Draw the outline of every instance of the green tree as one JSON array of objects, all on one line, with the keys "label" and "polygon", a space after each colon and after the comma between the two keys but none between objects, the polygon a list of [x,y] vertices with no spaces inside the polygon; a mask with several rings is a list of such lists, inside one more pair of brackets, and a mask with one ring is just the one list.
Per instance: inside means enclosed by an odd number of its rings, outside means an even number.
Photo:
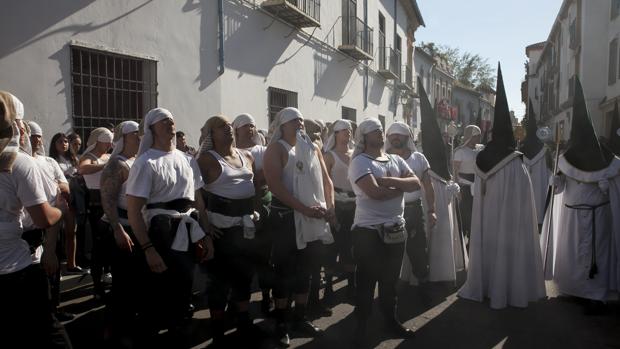
[{"label": "green tree", "polygon": [[432,42],[422,42],[419,47],[435,59],[439,59],[444,60],[451,69],[451,73],[455,76],[455,79],[464,85],[475,88],[480,87],[492,87],[495,80],[494,70],[492,66],[488,63],[488,59],[476,54],[469,52],[461,52],[460,48],[455,48],[444,45],[438,45]]}]

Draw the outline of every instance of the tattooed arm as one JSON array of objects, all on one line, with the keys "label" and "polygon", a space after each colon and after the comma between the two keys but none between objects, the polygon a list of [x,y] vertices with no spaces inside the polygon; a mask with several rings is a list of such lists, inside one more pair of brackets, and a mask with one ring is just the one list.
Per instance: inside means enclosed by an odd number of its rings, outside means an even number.
[{"label": "tattooed arm", "polygon": [[122,185],[127,179],[129,171],[128,167],[122,162],[118,158],[114,157],[107,164],[104,168],[101,177],[101,200],[103,210],[114,232],[114,237],[119,248],[126,250],[131,251],[133,246],[133,242],[120,223],[118,215],[118,198],[121,191]]}]

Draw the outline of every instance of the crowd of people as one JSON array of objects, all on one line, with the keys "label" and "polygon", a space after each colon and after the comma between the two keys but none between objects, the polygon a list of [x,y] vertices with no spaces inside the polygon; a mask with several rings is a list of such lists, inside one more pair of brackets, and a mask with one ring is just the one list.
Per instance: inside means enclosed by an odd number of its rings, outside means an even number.
[{"label": "crowd of people", "polygon": [[[421,132],[417,142],[409,125],[395,121],[385,132],[379,119],[367,118],[358,124],[342,119],[329,124],[304,118],[299,109],[288,107],[277,113],[268,133],[259,131],[252,115],[240,114],[233,121],[222,115],[209,117],[202,128],[198,149],[188,145],[184,133],[176,130],[173,113],[163,107],[150,110],[139,124],[131,121],[92,130],[82,153],[80,136],[60,133],[53,135],[46,155],[44,132],[36,122],[24,120],[24,106],[15,95],[0,90],[0,193],[0,279],[3,341],[30,347],[72,347],[62,323],[74,315],[59,311],[60,273],[57,251],[64,251],[67,274],[91,274],[95,299],[105,304],[104,337],[111,348],[153,347],[163,329],[175,347],[188,347],[191,333],[187,321],[194,311],[192,287],[197,264],[208,274],[206,294],[214,346],[225,347],[229,313],[244,343],[251,348],[265,333],[255,325],[249,311],[254,278],[262,292],[261,311],[275,319],[275,331],[271,334],[280,345],[289,346],[291,335],[318,336],[322,331],[308,319],[308,312],[331,317],[336,277],[347,280],[345,297],[355,306],[356,331],[350,335],[358,347],[365,343],[376,285],[386,330],[406,339],[415,332],[401,323],[398,312],[398,279],[413,284],[457,280],[457,272],[467,270],[467,279],[458,293],[460,297],[481,302],[488,298],[490,308],[523,307],[546,296],[544,278],[556,281],[561,292],[588,300],[588,312],[599,311],[620,286],[620,214],[620,182],[620,161],[615,136],[603,147],[594,133],[579,84],[576,93],[571,140],[562,155],[552,151],[536,136],[536,120],[530,107],[527,138],[516,147],[500,70],[492,140],[481,146],[481,131],[476,125],[465,126],[462,145],[449,152],[433,110],[420,82]],[[543,159],[558,154],[554,173]]]}]

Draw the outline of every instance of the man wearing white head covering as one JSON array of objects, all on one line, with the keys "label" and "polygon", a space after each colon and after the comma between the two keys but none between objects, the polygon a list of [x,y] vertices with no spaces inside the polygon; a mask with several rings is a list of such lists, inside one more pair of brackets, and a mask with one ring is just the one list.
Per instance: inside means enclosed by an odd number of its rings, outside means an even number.
[{"label": "man wearing white head covering", "polygon": [[[104,213],[101,204],[100,186],[102,170],[109,159],[108,151],[112,145],[113,141],[113,135],[111,131],[103,126],[92,130],[88,138],[87,147],[79,160],[78,172],[83,176],[88,191],[87,196],[87,215],[93,242],[91,261],[91,273],[93,280],[93,288],[96,299],[103,299],[105,292],[102,278],[105,269],[109,272],[110,263],[108,256],[104,255],[100,249],[100,242],[106,232],[101,231],[99,222]],[[108,274],[105,278],[109,279],[112,274]]]},{"label": "man wearing white head covering", "polygon": [[264,157],[264,171],[267,183],[273,195],[270,224],[273,228],[273,261],[276,273],[276,284],[274,288],[275,308],[274,314],[277,322],[277,336],[282,344],[288,345],[290,341],[285,321],[287,312],[289,295],[293,294],[295,305],[293,328],[311,335],[317,334],[320,330],[305,319],[310,274],[314,267],[313,263],[320,262],[317,254],[321,248],[321,243],[332,243],[333,239],[326,220],[332,220],[334,215],[333,200],[333,187],[320,152],[303,131],[303,116],[297,109],[288,107],[278,112],[270,128],[272,136]]},{"label": "man wearing white head covering", "polygon": [[328,304],[333,291],[332,286],[332,276],[329,272],[334,270],[337,256],[344,269],[348,281],[347,288],[347,297],[353,301],[355,294],[355,280],[354,276],[355,266],[352,255],[351,228],[355,211],[355,195],[348,177],[348,168],[353,152],[353,138],[351,122],[345,119],[341,119],[334,122],[330,127],[330,131],[323,149],[326,168],[334,185],[335,207],[337,222],[334,236],[336,243],[333,250],[333,255],[330,255],[331,260],[326,271],[326,281],[324,299]]},{"label": "man wearing white head covering", "polygon": [[348,171],[348,176],[356,196],[356,210],[352,229],[354,256],[357,264],[356,277],[356,300],[355,313],[357,322],[355,341],[363,344],[366,337],[367,323],[370,316],[374,297],[375,284],[379,282],[379,289],[381,308],[388,327],[395,335],[411,337],[412,331],[404,327],[397,318],[397,307],[396,286],[403,256],[406,237],[405,222],[403,217],[404,205],[404,193],[419,190],[420,186],[419,180],[401,157],[383,152],[384,138],[382,126],[378,119],[369,118],[358,125],[355,136],[356,147]]},{"label": "man wearing white head covering", "polygon": [[55,252],[56,236],[52,236],[52,230],[39,234],[39,239],[45,248],[40,263],[33,263],[32,251],[24,236],[24,210],[31,217],[32,225],[40,229],[45,229],[55,224],[61,219],[63,209],[67,209],[66,201],[61,198],[56,203],[57,208],[50,205],[44,189],[44,182],[36,161],[30,156],[18,150],[20,141],[29,143],[27,136],[22,133],[26,126],[21,119],[17,122],[16,114],[15,97],[5,91],[0,91],[0,156],[0,164],[3,169],[0,173],[0,247],[0,279],[2,319],[3,343],[16,343],[22,347],[42,348],[57,347],[72,347],[63,327],[54,316],[49,295],[49,284],[46,275],[54,275],[58,269],[58,262]]},{"label": "man wearing white head covering", "polygon": [[204,184],[196,160],[175,148],[175,126],[172,114],[164,108],[155,108],[147,113],[143,121],[143,136],[140,142],[138,156],[130,170],[126,185],[128,220],[137,241],[136,247],[144,252],[150,271],[147,277],[146,286],[148,290],[145,294],[147,305],[143,312],[147,327],[152,329],[167,328],[172,331],[173,336],[182,335],[178,339],[179,346],[183,346],[187,338],[181,334],[183,320],[186,316],[190,303],[195,259],[209,259],[213,257],[213,249],[211,237],[205,234],[208,228],[204,203],[199,190]]},{"label": "man wearing white head covering", "polygon": [[471,224],[471,220],[473,200],[473,185],[475,177],[475,163],[477,154],[485,147],[479,143],[481,139],[481,132],[480,128],[474,125],[468,125],[464,130],[463,141],[462,145],[455,149],[454,153],[453,164],[454,171],[456,178],[456,182],[461,186],[459,204],[461,216],[461,225],[464,235],[469,239]]},{"label": "man wearing white head covering", "polygon": [[267,222],[272,198],[271,193],[268,189],[263,171],[263,162],[264,154],[267,148],[264,144],[264,139],[258,131],[254,118],[250,114],[244,113],[237,116],[232,124],[234,132],[235,144],[237,148],[244,149],[250,152],[254,160],[254,182],[257,188],[255,198],[256,206],[261,217],[261,221],[258,222],[256,236],[258,243],[261,257],[257,264],[257,271],[259,286],[262,292],[261,311],[266,314],[269,310],[271,303],[270,291],[273,287],[273,270],[270,259],[272,244],[271,229],[264,229],[263,222]]},{"label": "man wearing white head covering", "polygon": [[106,232],[102,248],[109,254],[114,278],[112,289],[112,296],[109,302],[110,318],[106,326],[110,331],[112,341],[117,341],[130,336],[135,325],[133,321],[135,314],[140,314],[140,309],[136,300],[140,298],[143,292],[148,292],[142,289],[146,272],[142,255],[137,247],[137,241],[128,222],[126,192],[126,182],[140,144],[139,125],[134,121],[124,121],[117,125],[114,131],[114,148],[109,160],[106,164],[101,175],[101,199],[104,215],[101,220],[102,226],[102,231]]},{"label": "man wearing white head covering", "polygon": [[213,226],[214,236],[215,258],[207,266],[210,281],[207,286],[207,297],[212,320],[214,346],[219,346],[224,339],[225,326],[225,311],[230,292],[230,301],[236,303],[237,319],[237,328],[246,344],[252,344],[255,339],[252,333],[254,329],[249,313],[249,304],[251,293],[251,286],[255,265],[255,258],[258,254],[256,248],[256,223],[262,218],[254,209],[255,186],[254,181],[253,159],[250,153],[234,146],[233,127],[226,117],[217,115],[208,119],[203,128],[206,132],[203,142],[213,147],[202,147],[197,159],[205,184],[203,190],[206,200],[209,223]]},{"label": "man wearing white head covering", "polygon": [[[42,128],[34,121],[27,122],[30,133],[29,141],[31,146],[32,155],[36,162],[37,162],[43,178],[44,188],[50,204],[55,205],[58,196],[61,194],[66,202],[70,202],[70,190],[68,181],[56,160],[45,155],[43,136]],[[54,275],[50,276],[50,281],[52,301],[57,318],[61,321],[66,321],[74,319],[75,315],[67,312],[59,312],[57,308],[60,302],[60,270]],[[26,214],[24,221],[24,228],[36,231],[35,234],[40,235],[40,230],[32,223],[32,219]],[[62,213],[65,227],[72,227],[73,218],[70,212],[66,211]],[[61,224],[59,222],[46,230],[50,231],[51,236],[58,236],[61,232]],[[33,255],[34,263],[39,263],[43,248],[41,246]],[[25,232],[28,236],[31,232]]]},{"label": "man wearing white head covering", "polygon": [[[395,122],[388,129],[386,134],[389,142],[388,153],[398,155],[405,160],[417,177],[421,179],[422,189],[409,193],[405,193],[405,209],[404,213],[408,234],[406,245],[406,253],[403,259],[403,266],[400,277],[415,285],[427,279],[429,270],[428,249],[425,222],[430,230],[436,222],[434,190],[428,172],[430,168],[429,162],[423,154],[417,151],[414,141],[413,133],[407,124],[400,122]],[[422,198],[423,193],[425,206],[423,211]],[[426,211],[426,218],[423,212]]]}]

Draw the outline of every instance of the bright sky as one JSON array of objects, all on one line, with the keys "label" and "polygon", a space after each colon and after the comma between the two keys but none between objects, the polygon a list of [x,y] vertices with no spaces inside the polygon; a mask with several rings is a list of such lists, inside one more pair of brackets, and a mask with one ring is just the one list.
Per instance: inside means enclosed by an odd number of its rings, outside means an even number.
[{"label": "bright sky", "polygon": [[521,0],[517,1],[507,0],[417,0],[426,27],[420,27],[416,32],[416,43],[433,42],[459,48],[463,51],[480,54],[496,69],[498,60],[501,64],[509,107],[519,119],[525,113],[525,106],[521,101],[520,86],[525,77],[524,62],[528,59],[525,55],[525,47],[531,44],[546,40],[563,0]]}]

